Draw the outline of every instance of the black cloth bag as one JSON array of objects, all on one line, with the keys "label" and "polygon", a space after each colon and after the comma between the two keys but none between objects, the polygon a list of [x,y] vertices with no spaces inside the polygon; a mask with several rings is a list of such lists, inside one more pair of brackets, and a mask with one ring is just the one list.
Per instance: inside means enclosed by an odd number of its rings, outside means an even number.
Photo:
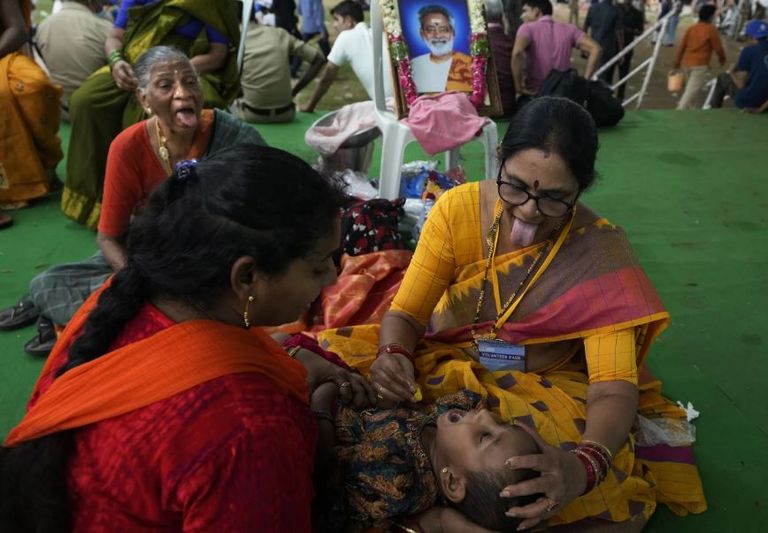
[{"label": "black cloth bag", "polygon": [[568,98],[584,107],[592,115],[597,127],[612,126],[618,123],[624,116],[624,109],[620,101],[614,97],[610,88],[601,80],[590,81],[578,75],[574,68],[567,71],[552,70],[545,80],[536,96],[555,96]]}]

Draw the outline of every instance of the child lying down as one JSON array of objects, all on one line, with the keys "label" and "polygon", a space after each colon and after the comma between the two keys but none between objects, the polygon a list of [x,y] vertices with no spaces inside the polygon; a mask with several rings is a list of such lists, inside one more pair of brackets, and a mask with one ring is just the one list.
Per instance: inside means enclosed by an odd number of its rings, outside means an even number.
[{"label": "child lying down", "polygon": [[520,519],[506,516],[504,512],[513,506],[522,506],[536,499],[537,495],[519,500],[499,497],[505,486],[539,475],[531,470],[513,470],[504,465],[511,456],[541,453],[533,438],[521,428],[502,422],[484,407],[481,395],[465,390],[445,396],[430,406],[400,406],[389,409],[370,409],[362,411],[335,405],[337,389],[334,383],[326,383],[316,389],[312,397],[312,407],[318,417],[320,432],[317,471],[322,480],[318,487],[318,529],[329,531],[358,531],[375,526],[387,529],[396,524],[415,530],[468,531],[473,524],[482,526],[476,530],[515,531]]}]

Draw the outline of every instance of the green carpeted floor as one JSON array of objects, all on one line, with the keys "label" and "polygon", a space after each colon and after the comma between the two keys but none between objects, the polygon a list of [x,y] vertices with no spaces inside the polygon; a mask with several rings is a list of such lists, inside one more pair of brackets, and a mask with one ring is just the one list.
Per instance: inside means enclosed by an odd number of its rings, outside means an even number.
[{"label": "green carpeted floor", "polygon": [[[601,133],[600,180],[584,199],[603,214],[626,229],[641,260],[673,316],[672,325],[652,350],[649,362],[652,371],[663,380],[668,397],[691,403],[702,413],[696,422],[698,441],[695,448],[711,509],[702,515],[678,518],[663,508],[655,514],[647,530],[655,532],[759,532],[768,530],[768,409],[766,349],[768,340],[768,151],[765,147],[768,116],[752,116],[729,110],[702,112],[646,111],[630,112],[618,128]],[[49,198],[30,208],[15,212],[16,227],[0,233],[0,308],[11,304],[24,292],[30,277],[50,265],[85,258],[95,250],[94,235],[64,218],[58,210],[58,198]],[[4,435],[20,416],[42,361],[25,356],[21,345],[34,334],[31,327],[17,332],[0,332],[0,434]],[[314,156],[302,141],[305,129],[320,115],[301,114],[295,124],[258,127],[268,142],[311,160]],[[463,151],[470,176],[482,171],[481,146],[476,143]],[[414,144],[407,152],[407,160],[424,157]],[[65,142],[69,131],[62,129]]]}]

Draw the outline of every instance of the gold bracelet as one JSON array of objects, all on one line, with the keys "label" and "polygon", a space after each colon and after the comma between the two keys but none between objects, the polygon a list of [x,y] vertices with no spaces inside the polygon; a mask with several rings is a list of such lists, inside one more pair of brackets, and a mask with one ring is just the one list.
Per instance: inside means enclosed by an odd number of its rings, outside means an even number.
[{"label": "gold bracelet", "polygon": [[610,463],[614,462],[613,461],[613,455],[608,447],[601,443],[592,440],[582,439],[581,443],[586,444],[593,445],[604,451],[608,458]]},{"label": "gold bracelet", "polygon": [[596,476],[596,480],[595,487],[601,482],[607,477],[607,472],[598,464],[597,460],[588,453],[582,450],[577,447],[571,451],[586,458],[590,463],[595,471]]},{"label": "gold bracelet", "polygon": [[401,531],[405,533],[421,533],[420,529],[418,530],[401,523],[397,522],[395,522],[396,527]]},{"label": "gold bracelet", "polygon": [[295,346],[291,348],[290,348],[287,352],[290,357],[295,359],[297,354],[302,348],[301,346]]}]

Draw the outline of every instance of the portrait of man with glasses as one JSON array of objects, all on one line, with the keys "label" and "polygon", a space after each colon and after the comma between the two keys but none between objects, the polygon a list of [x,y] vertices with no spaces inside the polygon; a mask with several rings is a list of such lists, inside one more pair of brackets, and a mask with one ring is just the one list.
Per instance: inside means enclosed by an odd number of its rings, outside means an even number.
[{"label": "portrait of man with glasses", "polygon": [[[454,13],[442,4],[432,4],[424,5],[418,9],[417,14],[421,42],[407,42],[411,51],[427,50],[427,52],[411,58],[412,73],[416,88],[419,93],[431,93],[447,91],[472,92],[471,58],[469,54],[467,39],[457,38],[457,18],[460,22],[458,26],[469,29],[466,4],[458,2],[463,8]],[[401,5],[407,2],[401,1]]]}]

